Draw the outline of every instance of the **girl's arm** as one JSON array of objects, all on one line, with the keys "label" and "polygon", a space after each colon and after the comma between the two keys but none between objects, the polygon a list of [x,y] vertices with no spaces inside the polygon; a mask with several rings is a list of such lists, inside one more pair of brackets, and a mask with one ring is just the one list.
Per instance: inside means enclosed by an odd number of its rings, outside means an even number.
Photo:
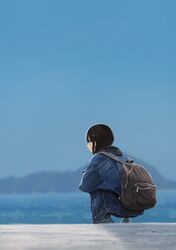
[{"label": "girl's arm", "polygon": [[84,172],[82,176],[81,181],[79,185],[79,188],[81,191],[90,193],[95,191],[103,187],[103,181],[100,176],[98,172],[99,163],[97,166],[97,162],[93,162],[95,163],[90,164],[86,170],[82,172]]}]

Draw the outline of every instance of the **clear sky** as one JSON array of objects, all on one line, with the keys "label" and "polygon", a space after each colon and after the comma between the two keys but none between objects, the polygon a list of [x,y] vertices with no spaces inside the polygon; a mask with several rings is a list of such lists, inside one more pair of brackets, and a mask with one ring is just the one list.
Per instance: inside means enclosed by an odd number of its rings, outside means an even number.
[{"label": "clear sky", "polygon": [[85,145],[85,133],[90,126],[97,123],[104,123],[112,127],[116,138],[115,144],[125,151],[153,165],[166,177],[176,179],[175,151],[176,147],[176,34],[176,1],[150,0],[145,1],[137,0],[108,0],[91,0],[87,1],[79,0],[32,0],[28,1],[9,0],[0,2],[0,177],[12,175],[19,176],[42,170],[75,170],[87,164],[91,157]]}]

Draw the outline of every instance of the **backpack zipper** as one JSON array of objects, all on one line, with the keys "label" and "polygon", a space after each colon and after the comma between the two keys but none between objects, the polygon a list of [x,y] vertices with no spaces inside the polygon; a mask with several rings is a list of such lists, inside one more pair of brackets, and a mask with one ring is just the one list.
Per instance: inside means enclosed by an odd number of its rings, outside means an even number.
[{"label": "backpack zipper", "polygon": [[150,184],[152,186],[148,187],[143,187],[145,188],[141,187],[137,187],[136,190],[137,193],[139,189],[144,189],[142,190],[147,189],[151,189],[157,186]]}]

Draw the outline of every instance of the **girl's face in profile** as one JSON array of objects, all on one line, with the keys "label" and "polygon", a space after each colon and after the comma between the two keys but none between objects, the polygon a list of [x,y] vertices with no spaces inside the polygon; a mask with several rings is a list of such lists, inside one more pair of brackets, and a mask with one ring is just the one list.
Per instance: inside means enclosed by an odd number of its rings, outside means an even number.
[{"label": "girl's face in profile", "polygon": [[93,144],[90,140],[87,144],[88,151],[89,150],[92,154],[93,148]]},{"label": "girl's face in profile", "polygon": [[93,151],[93,143],[91,141],[89,137],[88,138],[87,147],[90,152],[92,153]]},{"label": "girl's face in profile", "polygon": [[[88,138],[87,147],[90,152],[93,153],[93,142],[90,141],[90,138]],[[96,147],[96,142],[95,140],[94,146]]]}]

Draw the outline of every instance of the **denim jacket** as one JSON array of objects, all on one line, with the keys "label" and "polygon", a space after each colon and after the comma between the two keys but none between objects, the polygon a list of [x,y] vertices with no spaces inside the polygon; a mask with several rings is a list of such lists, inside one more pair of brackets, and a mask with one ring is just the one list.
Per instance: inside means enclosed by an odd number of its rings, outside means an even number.
[{"label": "denim jacket", "polygon": [[[118,198],[121,192],[122,168],[121,164],[105,155],[101,154],[101,151],[94,155],[91,161],[86,170],[82,171],[83,173],[79,187],[80,191],[86,192],[90,194],[90,208],[92,216],[93,223],[100,220],[106,215],[109,214],[113,215],[117,217],[135,217],[144,213],[142,212],[128,210],[122,207],[120,202]],[[103,149],[103,151],[107,151],[113,153],[117,156],[122,160],[128,160],[129,158],[124,154],[116,147],[111,146]]]}]

